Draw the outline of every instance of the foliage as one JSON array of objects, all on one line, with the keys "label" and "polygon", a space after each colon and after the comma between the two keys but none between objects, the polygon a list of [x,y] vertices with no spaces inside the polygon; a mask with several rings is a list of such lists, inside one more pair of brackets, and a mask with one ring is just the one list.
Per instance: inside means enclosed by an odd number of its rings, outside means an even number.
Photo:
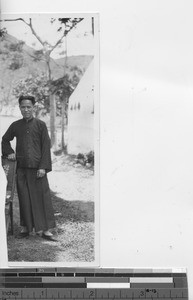
[{"label": "foliage", "polygon": [[[56,86],[52,85],[52,81],[53,76],[51,66],[51,54],[56,48],[60,48],[65,39],[65,55],[67,58],[67,38],[68,34],[77,24],[83,20],[83,18],[63,18],[51,19],[51,23],[53,23],[57,20],[59,28],[57,30],[60,34],[60,38],[56,41],[54,45],[47,42],[44,38],[40,37],[38,33],[34,27],[32,18],[30,17],[27,21],[23,18],[18,18],[6,19],[2,21],[9,22],[23,22],[30,30],[32,34],[41,45],[42,46],[41,50],[35,51],[32,56],[25,48],[25,52],[32,57],[35,62],[44,61],[46,65],[47,78],[40,78],[30,77],[19,82],[15,87],[13,94],[18,97],[20,94],[27,93],[31,93],[36,97],[37,101],[37,115],[40,111],[47,113],[50,109],[50,120],[51,142],[52,146],[56,143],[55,124],[55,102],[50,100],[52,95],[54,94],[58,96],[58,106],[57,113],[61,114],[62,118],[62,132],[64,128],[64,114],[67,120],[68,99],[73,91],[78,82],[78,78],[75,73],[71,79],[67,74],[59,81],[62,83],[57,86],[59,82],[55,82]],[[20,69],[23,64],[23,59],[17,55],[13,55],[11,62],[8,69],[15,70]],[[11,49],[8,49],[12,52],[15,53],[21,52],[23,46],[21,43],[18,45],[10,45]],[[3,35],[5,31],[1,31],[0,34]],[[5,55],[3,55],[3,59],[6,60]]]},{"label": "foliage", "polygon": [[94,151],[90,151],[90,152],[85,154],[81,153],[78,154],[76,160],[76,162],[81,164],[85,166],[88,166],[93,167],[94,165]]},{"label": "foliage", "polygon": [[15,51],[20,52],[21,52],[23,48],[23,45],[26,43],[23,41],[19,41],[16,43],[12,43],[8,45],[9,50],[13,52],[17,52]]},{"label": "foliage", "polygon": [[57,104],[57,112],[60,116],[61,113],[62,103],[65,102],[65,114],[67,118],[67,114],[69,98],[73,92],[79,82],[81,77],[83,73],[81,69],[76,66],[71,68],[70,67],[70,72],[66,73],[63,77],[57,80],[53,81],[52,82],[52,89],[55,90],[55,94],[56,94],[58,99]]},{"label": "foliage", "polygon": [[35,62],[40,61],[43,59],[43,55],[44,55],[42,48],[41,50],[35,50],[34,53],[34,58],[33,58]]},{"label": "foliage", "polygon": [[57,97],[57,115],[61,115],[61,109],[63,101],[67,102],[66,103],[65,112],[66,118],[67,116],[68,100],[78,83],[83,72],[78,67],[74,67],[70,69],[70,73],[66,73],[62,78],[49,82],[47,78],[46,74],[43,73],[39,75],[34,76],[30,75],[30,76],[16,83],[14,87],[12,92],[14,96],[18,97],[22,94],[29,94],[33,95],[36,99],[36,115],[40,114],[44,115],[48,113],[50,110],[49,100],[49,96],[50,92],[55,93]]},{"label": "foliage", "polygon": [[11,59],[11,61],[8,67],[10,70],[14,70],[13,71],[21,68],[23,64],[23,55],[19,53],[16,52],[16,54],[15,52]]},{"label": "foliage", "polygon": [[33,95],[36,99],[36,106],[35,104],[36,110],[36,115],[40,114],[38,113],[45,114],[49,111],[49,90],[47,77],[43,72],[42,74],[35,76],[30,76],[25,79],[21,80],[14,86],[13,91],[13,96],[14,94],[17,98],[22,94],[29,94]]},{"label": "foliage", "polygon": [[75,66],[73,67],[71,67],[68,73],[67,73],[60,79],[63,81],[59,81],[57,82],[58,90],[58,94],[61,98],[65,96],[67,98],[69,98],[72,93],[76,87],[79,82],[81,77],[83,74],[83,72],[79,67]]},{"label": "foliage", "polygon": [[2,57],[1,58],[2,60],[6,60],[7,56],[8,58],[9,52],[9,51],[4,49],[0,49],[0,54]]},{"label": "foliage", "polygon": [[6,28],[2,28],[1,30],[0,28],[0,38],[4,38],[7,33],[7,29]]},{"label": "foliage", "polygon": [[86,162],[91,164],[94,165],[94,153],[95,152],[91,151],[90,152],[86,154]]},{"label": "foliage", "polygon": [[6,61],[9,69],[14,71],[15,70],[20,69],[23,65],[23,54],[22,49],[23,51],[23,45],[26,43],[23,41],[19,41],[17,42],[7,43],[3,43],[3,44],[0,50],[1,59],[2,61]]},{"label": "foliage", "polygon": [[[83,18],[58,18],[59,23],[60,21],[61,27],[60,25],[57,31],[60,32],[63,30],[63,26],[64,28],[63,35],[66,36],[67,36],[67,35],[72,29],[76,27],[77,24],[83,20]],[[57,20],[53,18],[51,19],[51,23],[53,23]]]}]

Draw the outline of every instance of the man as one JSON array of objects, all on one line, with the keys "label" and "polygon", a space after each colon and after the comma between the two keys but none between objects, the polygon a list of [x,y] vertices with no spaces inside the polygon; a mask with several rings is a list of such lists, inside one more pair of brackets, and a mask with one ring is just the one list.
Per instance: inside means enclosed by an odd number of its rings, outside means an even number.
[{"label": "man", "polygon": [[[17,160],[17,190],[19,199],[21,231],[18,238],[28,237],[30,232],[32,232],[34,228],[37,233],[41,233],[42,238],[53,241],[55,241],[52,234],[49,230],[50,229],[55,227],[55,223],[53,209],[51,201],[49,186],[46,173],[52,170],[51,164],[50,141],[46,125],[43,121],[33,117],[33,113],[35,101],[35,97],[27,95],[28,96],[20,96],[19,101],[20,110],[23,118],[12,123],[2,138],[2,154],[11,160]],[[14,138],[16,136],[16,155],[10,143]]]}]

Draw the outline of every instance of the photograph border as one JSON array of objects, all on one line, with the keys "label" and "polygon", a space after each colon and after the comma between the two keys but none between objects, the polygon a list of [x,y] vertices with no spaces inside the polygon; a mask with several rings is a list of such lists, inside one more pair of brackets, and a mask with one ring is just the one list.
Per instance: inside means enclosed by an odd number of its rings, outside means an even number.
[{"label": "photograph border", "polygon": [[[95,161],[94,165],[95,169],[94,174],[94,212],[94,228],[95,232],[94,251],[94,255],[95,259],[91,262],[16,262],[8,261],[8,267],[30,267],[34,266],[41,267],[56,267],[60,266],[65,267],[74,267],[91,266],[95,267],[99,266],[100,262],[100,224],[100,218],[99,214],[100,206],[100,169],[99,165],[100,159],[100,122],[99,118],[100,104],[100,94],[99,90],[100,86],[99,81],[100,81],[99,66],[100,66],[99,59],[99,13],[93,12],[89,12],[81,13],[75,12],[55,13],[57,12],[49,13],[21,13],[1,13],[1,17],[5,16],[16,17],[31,17],[35,16],[58,17],[94,17],[94,48],[95,52],[94,57],[94,107],[95,111],[94,116],[94,149],[95,155],[94,159]],[[8,251],[7,245],[5,245],[7,253]]]}]

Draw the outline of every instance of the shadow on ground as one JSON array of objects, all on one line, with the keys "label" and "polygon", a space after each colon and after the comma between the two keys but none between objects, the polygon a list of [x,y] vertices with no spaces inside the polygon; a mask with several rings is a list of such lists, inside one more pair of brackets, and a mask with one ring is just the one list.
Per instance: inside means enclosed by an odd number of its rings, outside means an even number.
[{"label": "shadow on ground", "polygon": [[13,203],[14,235],[7,234],[8,250],[8,258],[10,262],[85,262],[90,262],[94,261],[94,238],[95,234],[94,221],[94,203],[81,201],[80,200],[70,201],[65,200],[57,196],[57,194],[52,191],[51,192],[52,201],[55,213],[56,223],[57,225],[53,232],[58,242],[51,242],[43,239],[34,233],[28,238],[22,239],[18,239],[17,236],[20,230],[19,217],[19,204],[17,195],[15,195]]},{"label": "shadow on ground", "polygon": [[79,222],[94,222],[94,202],[86,202],[78,200],[75,200],[71,201],[65,200],[57,196],[57,193],[51,191],[51,196],[54,209],[55,212],[59,212],[66,221]]}]

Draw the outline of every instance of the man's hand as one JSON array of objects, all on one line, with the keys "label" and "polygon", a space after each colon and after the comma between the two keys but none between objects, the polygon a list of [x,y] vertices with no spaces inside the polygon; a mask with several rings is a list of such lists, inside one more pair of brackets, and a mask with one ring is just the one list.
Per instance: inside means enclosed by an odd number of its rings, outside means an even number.
[{"label": "man's hand", "polygon": [[12,153],[7,156],[8,160],[12,160],[15,161],[16,160],[16,156],[15,153]]},{"label": "man's hand", "polygon": [[46,172],[45,169],[41,169],[37,170],[37,178],[43,178],[41,177],[45,176]]}]

